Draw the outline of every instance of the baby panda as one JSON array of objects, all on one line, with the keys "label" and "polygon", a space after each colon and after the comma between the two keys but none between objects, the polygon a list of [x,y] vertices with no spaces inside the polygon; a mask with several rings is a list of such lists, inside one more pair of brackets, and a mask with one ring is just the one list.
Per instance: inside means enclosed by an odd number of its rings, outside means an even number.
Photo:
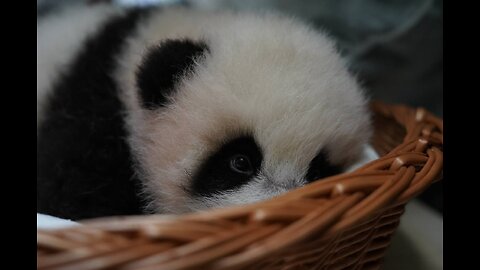
[{"label": "baby panda", "polygon": [[249,203],[270,198],[316,180],[342,172],[360,157],[363,145],[369,140],[371,127],[365,97],[354,76],[350,74],[329,37],[292,18],[274,14],[239,14],[228,12],[195,11],[181,8],[125,10],[105,5],[98,5],[59,12],[37,20],[37,212],[75,220],[104,216],[158,213],[183,213],[217,207]]}]

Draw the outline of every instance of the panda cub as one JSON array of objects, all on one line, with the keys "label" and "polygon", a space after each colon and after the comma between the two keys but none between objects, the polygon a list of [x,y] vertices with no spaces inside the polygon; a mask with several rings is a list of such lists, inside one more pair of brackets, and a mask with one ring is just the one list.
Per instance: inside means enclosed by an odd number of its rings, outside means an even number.
[{"label": "panda cub", "polygon": [[318,179],[342,172],[360,157],[363,145],[368,141],[371,129],[366,100],[359,86],[336,51],[334,43],[324,34],[292,18],[273,14],[239,14],[227,12],[203,12],[184,9],[122,9],[105,5],[95,5],[52,14],[37,20],[37,212],[75,220],[105,216],[156,213],[182,213],[210,208],[249,203],[270,198]]}]

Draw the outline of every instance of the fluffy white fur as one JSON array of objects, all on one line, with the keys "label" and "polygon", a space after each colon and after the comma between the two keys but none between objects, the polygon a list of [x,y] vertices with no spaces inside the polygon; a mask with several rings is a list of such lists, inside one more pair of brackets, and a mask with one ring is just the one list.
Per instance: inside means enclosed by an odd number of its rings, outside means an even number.
[{"label": "fluffy white fur", "polygon": [[46,17],[37,22],[37,128],[42,118],[43,112],[43,108],[49,96],[49,91],[53,88],[52,84],[72,60],[78,53],[87,38],[96,32],[101,24],[109,19],[112,15],[117,14],[122,11],[107,5],[100,5],[94,9],[84,6],[80,6],[66,10],[57,14]]},{"label": "fluffy white fur", "polygon": [[[268,14],[264,15],[198,12],[179,9],[160,11],[142,24],[134,37],[130,39],[119,62],[116,78],[122,89],[122,98],[128,109],[127,125],[130,131],[129,141],[139,162],[145,193],[150,199],[149,209],[153,212],[185,212],[210,207],[252,202],[271,197],[306,183],[304,179],[309,164],[320,149],[328,149],[332,163],[348,165],[355,161],[370,134],[369,116],[365,106],[366,101],[354,78],[347,72],[345,64],[335,50],[333,42],[326,36],[291,18]],[[167,38],[186,38],[205,41],[211,52],[196,61],[195,72],[182,81],[172,103],[168,108],[152,112],[141,108],[136,89],[135,72],[147,48]],[[264,152],[264,161],[260,176],[236,191],[224,193],[212,198],[191,198],[182,187],[189,187],[192,173],[218,148],[221,143],[245,133],[252,133]]]}]

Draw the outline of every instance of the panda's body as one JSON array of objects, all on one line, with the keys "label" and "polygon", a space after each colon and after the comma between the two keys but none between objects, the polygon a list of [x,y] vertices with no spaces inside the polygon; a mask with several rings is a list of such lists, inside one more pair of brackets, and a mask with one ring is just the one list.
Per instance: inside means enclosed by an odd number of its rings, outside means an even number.
[{"label": "panda's body", "polygon": [[37,138],[37,199],[39,212],[72,219],[157,212],[164,213],[180,213],[213,207],[252,202],[271,197],[319,178],[339,172],[359,157],[362,147],[369,137],[369,123],[364,96],[327,37],[294,20],[280,16],[202,12],[180,9],[124,11],[105,6],[99,6],[93,9],[81,9],[66,15],[57,15],[38,21]]}]

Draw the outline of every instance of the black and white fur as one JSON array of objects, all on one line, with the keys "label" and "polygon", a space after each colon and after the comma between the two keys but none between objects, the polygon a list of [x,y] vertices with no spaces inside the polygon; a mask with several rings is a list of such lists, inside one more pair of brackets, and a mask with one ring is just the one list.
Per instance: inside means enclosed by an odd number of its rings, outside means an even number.
[{"label": "black and white fur", "polygon": [[38,42],[37,47],[37,145],[37,208],[39,212],[72,219],[147,213],[181,213],[215,207],[247,203],[269,198],[323,177],[338,173],[357,160],[370,134],[369,117],[364,96],[328,37],[291,18],[269,14],[262,15],[202,12],[184,9],[144,10],[127,11],[101,5],[94,8],[83,8],[44,18],[37,23]]}]

